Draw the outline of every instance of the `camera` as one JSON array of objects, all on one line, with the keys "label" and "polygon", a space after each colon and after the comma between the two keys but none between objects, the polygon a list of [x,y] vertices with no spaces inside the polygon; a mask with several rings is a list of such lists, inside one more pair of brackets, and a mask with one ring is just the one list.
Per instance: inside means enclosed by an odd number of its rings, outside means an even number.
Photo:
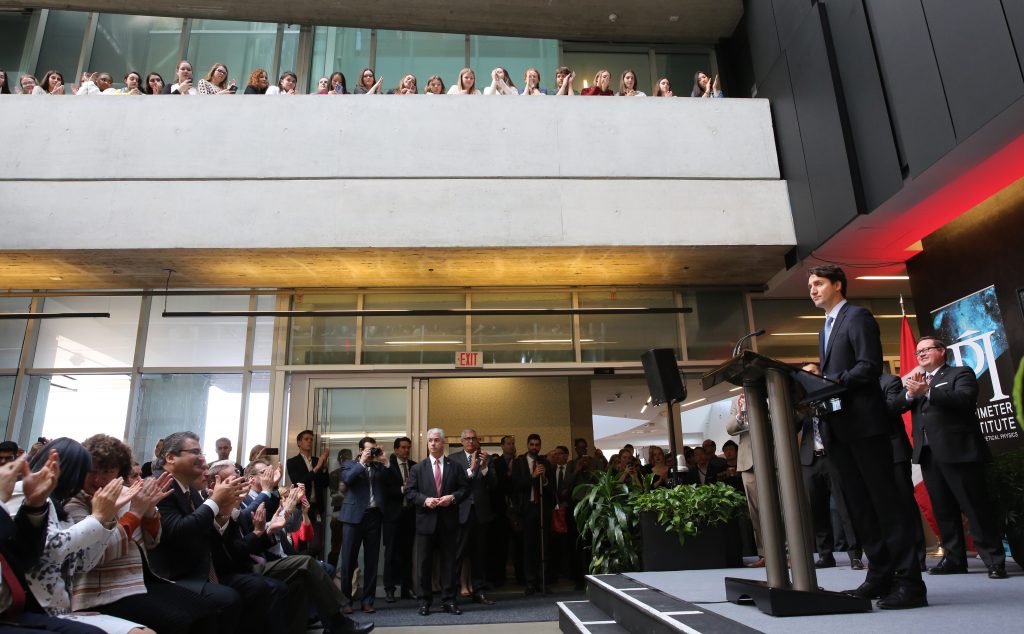
[{"label": "camera", "polygon": [[378,447],[372,447],[370,450],[370,457],[375,458],[382,456],[384,452],[382,448]]}]

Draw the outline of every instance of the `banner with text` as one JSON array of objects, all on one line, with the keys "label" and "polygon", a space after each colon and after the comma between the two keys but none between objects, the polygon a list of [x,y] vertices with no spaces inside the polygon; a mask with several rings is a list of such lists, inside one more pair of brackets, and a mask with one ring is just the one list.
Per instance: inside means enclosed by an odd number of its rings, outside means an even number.
[{"label": "banner with text", "polygon": [[949,345],[950,365],[971,367],[980,381],[977,411],[982,432],[994,453],[1001,453],[1016,448],[1022,441],[1022,433],[1017,421],[1011,397],[1015,369],[1011,360],[1006,336],[994,286],[990,286],[931,312],[934,332]]}]

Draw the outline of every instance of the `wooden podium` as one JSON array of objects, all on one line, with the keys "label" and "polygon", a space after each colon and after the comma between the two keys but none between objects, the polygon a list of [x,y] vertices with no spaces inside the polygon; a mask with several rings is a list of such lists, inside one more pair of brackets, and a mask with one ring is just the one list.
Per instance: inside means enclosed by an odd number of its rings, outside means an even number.
[{"label": "wooden podium", "polygon": [[[794,370],[787,364],[750,351],[746,351],[701,377],[704,391],[724,382],[744,387],[749,430],[760,513],[761,534],[768,582],[730,577],[725,579],[727,599],[735,604],[754,602],[761,611],[774,616],[787,616],[846,613],[872,611],[871,601],[842,593],[822,590],[818,585],[813,560],[813,536],[808,498],[804,490],[796,439],[798,428],[795,423],[794,400],[811,404],[832,398],[844,391],[839,385],[803,372],[798,385],[793,382]],[[790,565],[787,572],[787,542]]]}]

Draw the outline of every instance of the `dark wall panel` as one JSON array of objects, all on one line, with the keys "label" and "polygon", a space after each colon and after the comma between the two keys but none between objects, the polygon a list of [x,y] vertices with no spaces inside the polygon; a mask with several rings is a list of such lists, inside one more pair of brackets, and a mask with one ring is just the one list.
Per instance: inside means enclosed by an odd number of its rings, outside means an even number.
[{"label": "dark wall panel", "polygon": [[844,115],[847,119],[853,150],[853,157],[858,167],[863,208],[859,211],[866,213],[876,208],[902,188],[903,179],[893,133],[862,0],[830,0],[824,3],[845,106]]},{"label": "dark wall panel", "polygon": [[956,0],[922,0],[957,140],[964,140],[1024,94],[1024,83],[1000,0],[974,0],[967,2]]},{"label": "dark wall panel", "polygon": [[918,0],[864,0],[888,99],[890,112],[912,177],[919,175],[954,146],[956,140],[946,101],[945,95],[923,10]]},{"label": "dark wall panel", "polygon": [[1024,73],[1024,0],[1002,0],[1002,6],[1014,44],[1017,56],[1019,66]]},{"label": "dark wall panel", "polygon": [[793,98],[788,66],[784,55],[767,72],[759,84],[759,96],[769,97],[777,148],[779,153],[781,173],[787,184],[798,245],[798,255],[803,258],[821,242],[817,228],[814,208],[812,203],[795,104]]},{"label": "dark wall panel", "polygon": [[750,38],[751,55],[755,77],[759,84],[769,73],[781,53],[778,38],[772,6],[770,0],[747,0],[744,13]]},{"label": "dark wall panel", "polygon": [[790,41],[814,5],[814,0],[770,0],[774,14],[780,48],[784,51],[789,47]]},{"label": "dark wall panel", "polygon": [[788,63],[811,195],[819,233],[823,239],[832,235],[853,219],[858,212],[850,160],[842,122],[839,114],[836,88],[825,38],[823,5],[816,5],[815,10],[807,15],[800,25],[786,49],[786,58]]}]

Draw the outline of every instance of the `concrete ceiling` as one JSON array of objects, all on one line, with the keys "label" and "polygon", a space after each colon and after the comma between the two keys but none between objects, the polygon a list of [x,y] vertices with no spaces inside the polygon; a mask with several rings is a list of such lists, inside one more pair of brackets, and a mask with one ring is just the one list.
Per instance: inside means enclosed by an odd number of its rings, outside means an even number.
[{"label": "concrete ceiling", "polygon": [[181,4],[159,0],[0,0],[0,8],[18,8],[31,7],[112,13],[341,26],[416,31],[545,38],[580,41],[711,44],[732,34],[743,13],[743,0],[491,0],[484,2],[477,0],[375,0],[371,3],[348,0],[292,0],[288,2],[273,0],[192,0]]},{"label": "concrete ceiling", "polygon": [[491,287],[671,285],[763,286],[782,266],[785,246],[630,247],[524,248],[471,248],[249,249],[46,250],[0,251],[0,289],[115,289],[164,287],[167,267],[175,270],[171,286],[182,288],[465,287]]}]

